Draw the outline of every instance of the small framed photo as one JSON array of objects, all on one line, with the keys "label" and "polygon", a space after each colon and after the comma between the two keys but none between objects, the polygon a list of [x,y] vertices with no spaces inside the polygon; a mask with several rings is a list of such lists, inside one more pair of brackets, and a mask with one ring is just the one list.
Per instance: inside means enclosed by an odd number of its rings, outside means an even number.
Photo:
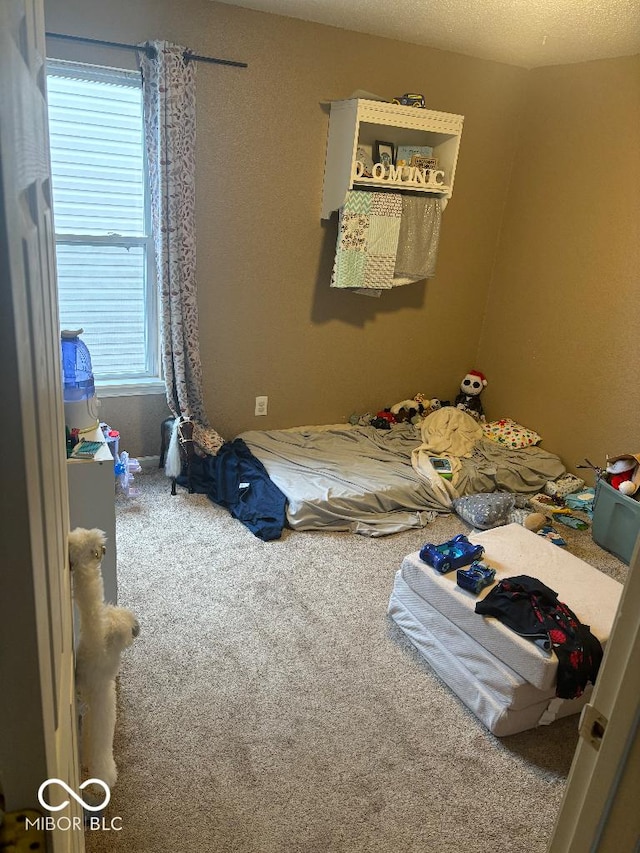
[{"label": "small framed photo", "polygon": [[395,164],[395,160],[394,156],[395,150],[393,143],[380,141],[376,141],[374,145],[374,163],[380,163],[386,167],[388,167]]},{"label": "small framed photo", "polygon": [[430,170],[437,169],[438,161],[436,158],[425,157],[423,156],[413,155],[409,165],[417,167],[421,169],[428,169]]}]

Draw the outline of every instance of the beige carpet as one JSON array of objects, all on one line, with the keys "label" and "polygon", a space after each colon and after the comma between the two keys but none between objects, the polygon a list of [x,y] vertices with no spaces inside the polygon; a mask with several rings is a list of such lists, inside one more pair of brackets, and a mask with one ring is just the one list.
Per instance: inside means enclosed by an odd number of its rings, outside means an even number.
[{"label": "beige carpet", "polygon": [[[118,500],[118,554],[120,603],[134,608],[142,625],[141,636],[125,654],[120,682],[119,715],[115,747],[120,776],[105,818],[121,817],[122,830],[87,832],[87,851],[139,853],[322,853],[429,853],[437,851],[544,853],[577,741],[576,717],[501,740],[493,737],[432,672],[385,614],[393,577],[402,557],[428,540],[439,541],[469,528],[453,515],[440,518],[429,529],[374,540],[350,534],[286,532],[280,541],[265,544],[203,496],[169,495],[168,481],[159,472],[136,477],[141,493],[137,500]],[[571,551],[621,581],[627,567],[592,544],[590,534],[567,530]]]}]

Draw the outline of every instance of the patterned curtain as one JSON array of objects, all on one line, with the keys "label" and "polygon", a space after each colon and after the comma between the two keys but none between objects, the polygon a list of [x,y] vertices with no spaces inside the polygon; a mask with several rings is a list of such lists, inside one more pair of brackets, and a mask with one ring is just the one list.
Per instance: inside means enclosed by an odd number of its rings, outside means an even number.
[{"label": "patterned curtain", "polygon": [[195,96],[195,62],[184,59],[185,48],[163,41],[147,42],[139,57],[143,80],[145,137],[149,171],[153,234],[155,246],[162,335],[162,356],[168,406],[175,417],[188,417],[194,424],[194,441],[205,453],[216,454],[224,440],[210,425],[204,409],[198,323],[196,275],[195,194],[195,143],[196,121]]}]

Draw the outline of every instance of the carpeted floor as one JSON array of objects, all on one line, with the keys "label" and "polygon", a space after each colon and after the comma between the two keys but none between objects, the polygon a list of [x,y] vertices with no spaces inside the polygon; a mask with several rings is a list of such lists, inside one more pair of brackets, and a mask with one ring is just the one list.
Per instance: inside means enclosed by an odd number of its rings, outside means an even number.
[{"label": "carpeted floor", "polygon": [[[403,556],[427,541],[440,541],[469,528],[455,516],[440,517],[427,531],[414,531],[376,540],[345,533],[286,533],[280,541],[265,544],[202,495],[169,495],[168,482],[160,472],[136,476],[139,498],[117,501],[119,602],[136,610],[142,633],[124,657],[119,686],[119,715],[115,747],[120,776],[105,818],[121,817],[122,830],[87,832],[88,853],[197,853],[430,853],[463,849],[467,853],[544,853],[577,741],[577,716],[501,740],[493,737],[439,680],[385,614],[394,574]],[[622,581],[627,567],[592,543],[589,532],[565,531],[573,553]]]}]

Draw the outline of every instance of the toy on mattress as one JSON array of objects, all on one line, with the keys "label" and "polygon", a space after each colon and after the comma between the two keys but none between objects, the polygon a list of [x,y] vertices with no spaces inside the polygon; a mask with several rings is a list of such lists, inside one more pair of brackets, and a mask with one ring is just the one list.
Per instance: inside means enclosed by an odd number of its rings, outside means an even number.
[{"label": "toy on mattress", "polygon": [[[353,414],[349,421],[355,425],[371,425],[380,429],[390,429],[393,424],[409,421],[414,424],[419,424],[423,418],[435,411],[453,405],[448,401],[442,401],[437,398],[429,398],[420,392],[412,398],[403,400],[391,406],[378,411],[376,415],[369,413],[362,415]],[[476,370],[470,370],[461,381],[459,391],[454,401],[453,406],[481,422],[486,421],[480,396],[487,384],[484,374]]]}]

